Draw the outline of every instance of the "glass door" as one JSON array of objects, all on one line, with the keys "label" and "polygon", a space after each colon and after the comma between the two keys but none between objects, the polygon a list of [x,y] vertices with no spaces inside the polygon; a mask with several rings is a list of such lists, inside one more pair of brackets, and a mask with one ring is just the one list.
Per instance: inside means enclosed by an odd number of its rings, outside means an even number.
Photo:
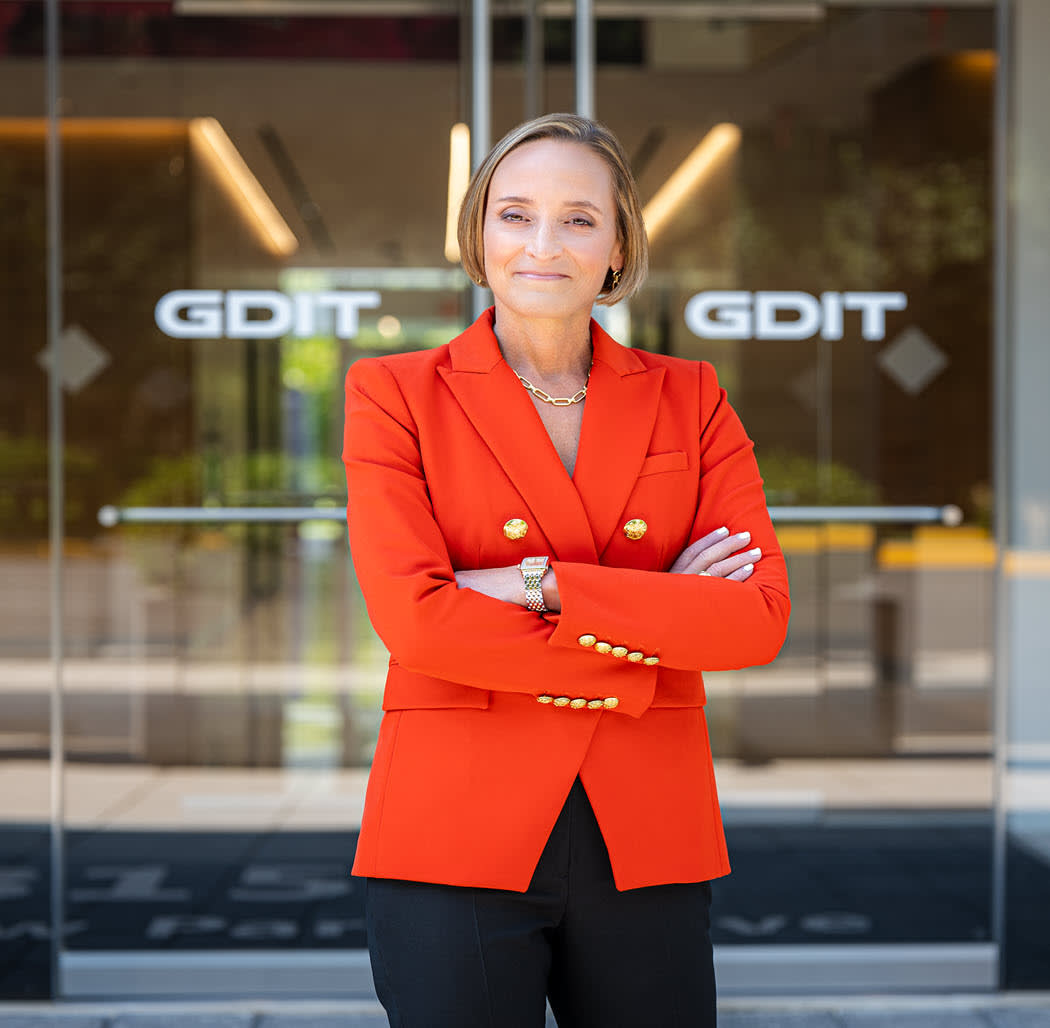
[{"label": "glass door", "polygon": [[[58,674],[46,639],[52,558],[47,549],[45,110],[41,5],[1,0],[0,138],[7,372],[0,381],[0,518],[5,519],[0,604],[0,992],[6,995],[369,993],[359,896],[348,874],[378,716],[386,654],[368,623],[344,542],[341,446],[343,373],[358,356],[443,344],[469,320],[474,298],[446,237],[451,177],[471,114],[469,24],[437,2],[398,16],[244,16],[223,0],[62,5],[62,380],[65,408],[61,803],[51,805],[49,700]],[[709,715],[735,873],[717,887],[714,920],[723,991],[992,987],[997,969],[991,914],[992,787],[991,294],[992,96],[997,70],[992,10],[971,5],[769,4],[662,4],[629,19],[596,4],[595,107],[631,153],[654,244],[651,281],[630,306],[599,313],[624,343],[713,363],[755,442],[792,576],[794,610],[788,645],[771,668],[711,676]],[[574,108],[573,22],[537,4],[492,19],[492,138],[533,112]],[[65,923],[57,983],[48,981],[50,854],[59,853]],[[47,833],[55,809],[61,847]]]},{"label": "glass door", "polygon": [[368,623],[347,553],[341,461],[343,375],[357,356],[442,343],[461,328],[467,279],[445,256],[450,130],[462,119],[458,19],[448,16],[239,18],[183,5],[110,6],[63,4],[64,294],[68,365],[84,369],[66,398],[66,444],[82,465],[67,491],[65,862],[66,935],[60,986],[63,994],[293,992],[304,983],[303,964],[338,967],[338,990],[370,991],[359,895],[348,874],[377,724],[386,656]]},{"label": "glass door", "polygon": [[52,603],[49,576],[49,442],[46,374],[41,364],[47,350],[46,258],[48,253],[45,154],[46,81],[43,38],[37,5],[3,0],[0,4],[0,326],[5,342],[4,368],[0,376],[0,998],[39,999],[51,992],[51,806],[49,702],[54,680],[49,626]]},{"label": "glass door", "polygon": [[992,10],[834,4],[777,13],[775,4],[730,16],[723,20],[661,10],[635,23],[643,43],[641,64],[597,67],[597,110],[626,141],[639,179],[654,254],[650,285],[628,312],[632,342],[679,356],[712,361],[753,439],[793,583],[789,641],[772,667],[711,677],[709,709],[734,875],[716,884],[713,916],[724,990],[995,986],[997,956],[991,943],[993,584],[995,551],[991,536],[992,194],[995,28]]}]

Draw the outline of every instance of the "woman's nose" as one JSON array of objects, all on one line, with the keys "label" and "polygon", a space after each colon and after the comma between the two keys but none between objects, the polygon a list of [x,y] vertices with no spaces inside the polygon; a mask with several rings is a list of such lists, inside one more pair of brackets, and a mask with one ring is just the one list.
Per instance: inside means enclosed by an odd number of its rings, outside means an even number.
[{"label": "woman's nose", "polygon": [[536,222],[535,227],[529,238],[528,249],[531,254],[542,257],[549,257],[557,254],[562,248],[560,237],[556,225],[545,220],[541,219]]}]

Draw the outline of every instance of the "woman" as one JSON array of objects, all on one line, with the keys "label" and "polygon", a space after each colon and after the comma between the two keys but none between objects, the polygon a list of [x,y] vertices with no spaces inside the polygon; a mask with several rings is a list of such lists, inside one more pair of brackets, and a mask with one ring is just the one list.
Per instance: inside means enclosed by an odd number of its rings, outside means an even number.
[{"label": "woman", "polygon": [[772,661],[783,641],[789,608],[785,567],[769,520],[752,447],[709,366],[620,347],[590,319],[593,304],[626,300],[644,280],[649,252],[636,193],[621,146],[606,128],[575,115],[548,115],[509,132],[475,173],[460,214],[459,237],[464,267],[493,292],[494,306],[451,343],[435,350],[359,361],[348,372],[345,450],[352,555],[372,621],[392,654],[354,871],[365,878],[369,945],[377,992],[393,1025],[408,1028],[540,1028],[547,995],[561,1028],[714,1025],[715,996],[708,925],[709,879],[729,873],[703,711],[701,672]]}]

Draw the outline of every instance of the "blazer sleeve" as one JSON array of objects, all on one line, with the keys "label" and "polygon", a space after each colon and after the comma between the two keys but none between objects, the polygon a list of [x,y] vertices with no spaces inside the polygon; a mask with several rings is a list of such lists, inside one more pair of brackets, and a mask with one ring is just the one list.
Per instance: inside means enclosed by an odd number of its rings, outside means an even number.
[{"label": "blazer sleeve", "polygon": [[764,555],[746,581],[572,563],[554,562],[562,608],[551,645],[578,649],[581,635],[657,655],[661,664],[678,669],[726,670],[768,663],[777,655],[785,639],[790,609],[786,565],[771,523],[752,443],[718,382],[712,365],[700,364],[700,498],[689,541],[695,540],[725,524],[734,533],[746,530],[751,533],[750,547],[760,547]]},{"label": "blazer sleeve", "polygon": [[372,623],[394,659],[408,670],[482,689],[520,692],[536,696],[554,689],[571,687],[573,695],[594,698],[618,697],[616,712],[639,716],[650,706],[655,690],[656,668],[595,660],[592,651],[549,644],[556,627],[533,612],[457,586],[447,547],[430,502],[415,420],[396,379],[382,359],[368,359],[353,364],[346,378],[346,417],[343,456],[347,473],[349,538],[354,565]]}]

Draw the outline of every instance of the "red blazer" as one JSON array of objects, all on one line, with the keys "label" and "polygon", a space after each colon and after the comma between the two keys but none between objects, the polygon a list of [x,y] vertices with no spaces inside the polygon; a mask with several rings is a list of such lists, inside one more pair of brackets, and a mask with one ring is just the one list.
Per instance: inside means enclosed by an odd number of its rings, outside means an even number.
[{"label": "red blazer", "polygon": [[[499,352],[490,310],[461,336],[435,350],[358,361],[348,371],[344,457],[349,487],[348,523],[353,560],[372,622],[391,653],[378,744],[369,781],[354,874],[524,891],[570,787],[579,774],[596,813],[619,889],[708,879],[729,873],[706,727],[701,672],[769,663],[783,643],[789,612],[786,568],[769,519],[752,446],[709,365],[623,348],[591,322],[594,358],[574,475],[569,478],[527,394]],[[561,614],[540,615],[455,585],[454,570],[515,565],[526,555],[550,555],[562,603]],[[748,582],[663,573],[688,543],[721,526],[750,533],[764,555]],[[523,539],[508,539],[503,525],[518,517],[529,526]],[[649,526],[640,540],[627,539],[622,526],[635,518]],[[600,709],[549,702],[550,697],[606,701]]]}]

